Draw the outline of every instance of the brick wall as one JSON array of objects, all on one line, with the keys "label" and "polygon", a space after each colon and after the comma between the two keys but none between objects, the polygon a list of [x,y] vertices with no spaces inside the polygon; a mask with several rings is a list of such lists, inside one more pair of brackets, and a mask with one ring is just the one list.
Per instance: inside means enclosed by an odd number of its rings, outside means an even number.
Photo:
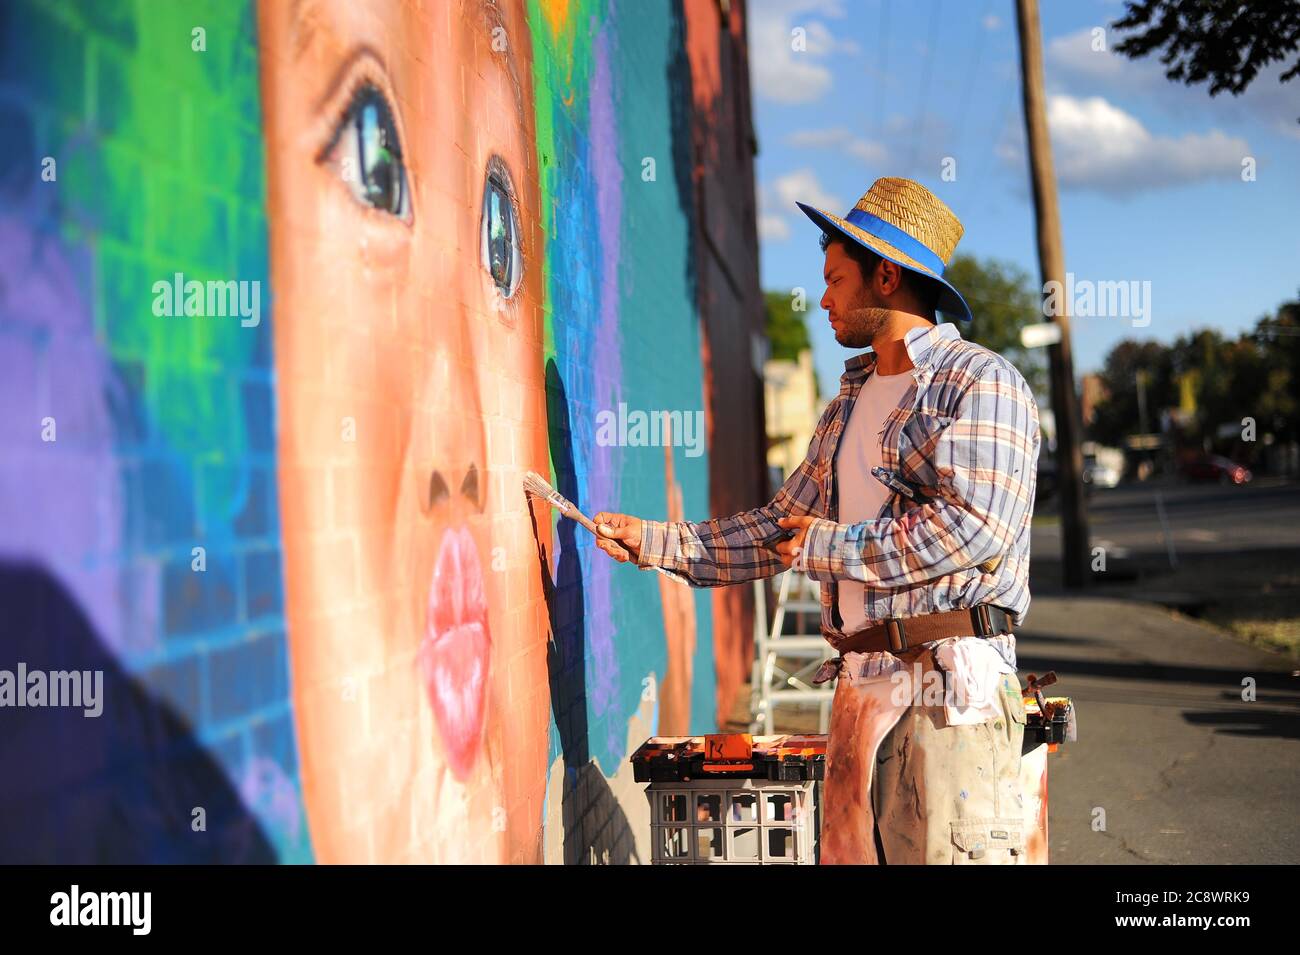
[{"label": "brick wall", "polygon": [[[102,671],[104,715],[52,708],[0,708],[0,859],[235,861],[644,861],[645,801],[625,762],[645,735],[712,730],[744,667],[747,594],[692,592],[606,559],[577,526],[522,498],[522,472],[536,469],[583,509],[702,519],[762,503],[761,388],[736,338],[759,326],[741,6],[724,23],[714,3],[321,2],[300,21],[284,3],[10,0],[0,17],[0,442],[0,594],[9,619],[1,668]],[[697,448],[602,441],[600,422],[620,409],[700,414],[712,437]],[[362,140],[383,127],[383,169]],[[484,208],[498,238],[484,256]],[[187,313],[185,281],[204,283]]]}]

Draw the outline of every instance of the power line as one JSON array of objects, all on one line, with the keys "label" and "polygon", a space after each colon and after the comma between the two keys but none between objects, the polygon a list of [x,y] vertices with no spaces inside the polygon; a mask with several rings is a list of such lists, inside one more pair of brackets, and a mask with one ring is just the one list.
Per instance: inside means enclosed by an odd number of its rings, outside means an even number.
[{"label": "power line", "polygon": [[884,127],[883,103],[888,74],[889,18],[889,6],[890,0],[882,0],[881,7],[881,46],[879,59],[880,67],[880,76],[876,85],[876,105],[873,126],[878,143],[883,147],[885,140]]},{"label": "power line", "polygon": [[[998,118],[994,127],[994,137],[1005,133],[1018,91],[1017,83],[1006,83],[1006,89],[1001,107],[996,114]],[[977,182],[985,182],[994,159],[998,154],[998,142],[990,137],[988,151]],[[993,196],[990,190],[983,189],[980,195]],[[1026,168],[1023,175],[1028,176],[1028,172]]]},{"label": "power line", "polygon": [[939,20],[939,10],[943,0],[933,0],[931,8],[931,18],[929,36],[923,69],[920,96],[914,123],[912,150],[908,167],[909,172],[915,169],[919,155],[921,124],[927,100],[935,53]]},{"label": "power line", "polygon": [[985,39],[988,30],[984,28],[983,21],[987,18],[992,0],[986,0],[984,11],[980,16],[976,24],[977,39],[969,68],[967,74],[967,80],[962,86],[962,96],[958,116],[957,135],[954,140],[954,146],[964,152],[964,135],[967,114]]}]

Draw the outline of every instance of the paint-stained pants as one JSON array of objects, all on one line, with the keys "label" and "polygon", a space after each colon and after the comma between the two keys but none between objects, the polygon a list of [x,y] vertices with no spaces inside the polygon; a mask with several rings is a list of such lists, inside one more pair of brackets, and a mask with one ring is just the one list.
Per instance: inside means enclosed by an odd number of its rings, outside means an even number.
[{"label": "paint-stained pants", "polygon": [[[822,864],[1024,864],[1026,839],[1024,797],[1021,779],[1021,755],[1025,726],[1025,710],[1018,679],[1012,674],[999,674],[995,689],[1000,715],[978,724],[948,726],[942,704],[927,705],[897,691],[898,681],[889,675],[865,679],[843,672],[835,693],[828,744],[820,843]],[[906,662],[919,661],[927,674],[936,667],[928,649]]]}]

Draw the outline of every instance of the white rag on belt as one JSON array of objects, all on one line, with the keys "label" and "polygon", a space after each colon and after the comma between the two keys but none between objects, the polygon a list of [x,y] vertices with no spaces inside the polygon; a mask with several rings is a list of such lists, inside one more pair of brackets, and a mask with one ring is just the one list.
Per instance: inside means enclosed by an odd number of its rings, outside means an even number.
[{"label": "white rag on belt", "polygon": [[996,696],[1001,674],[1016,672],[987,638],[965,637],[941,643],[935,650],[936,663],[944,672],[945,698],[945,716],[948,725],[978,724],[1001,715]]},{"label": "white rag on belt", "polygon": [[[979,724],[1000,715],[996,695],[1000,674],[1017,672],[1007,658],[1015,660],[1015,637],[1011,633],[989,638],[971,636],[944,639],[935,649],[936,664],[944,673],[944,690],[945,716],[948,725]],[[869,679],[907,668],[906,664],[886,651],[848,652],[843,657],[845,673],[856,679]]]}]

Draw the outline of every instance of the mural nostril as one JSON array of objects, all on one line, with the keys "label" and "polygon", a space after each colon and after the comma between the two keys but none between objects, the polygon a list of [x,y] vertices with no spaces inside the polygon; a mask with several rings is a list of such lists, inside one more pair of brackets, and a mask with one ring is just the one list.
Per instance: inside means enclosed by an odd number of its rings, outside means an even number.
[{"label": "mural nostril", "polygon": [[475,464],[471,463],[461,486],[461,495],[473,502],[476,509],[482,510],[483,503],[480,499],[480,488],[479,473]]},{"label": "mural nostril", "polygon": [[435,469],[431,474],[426,501],[426,510],[430,510],[438,504],[448,499],[450,495],[449,489],[439,470]]}]

